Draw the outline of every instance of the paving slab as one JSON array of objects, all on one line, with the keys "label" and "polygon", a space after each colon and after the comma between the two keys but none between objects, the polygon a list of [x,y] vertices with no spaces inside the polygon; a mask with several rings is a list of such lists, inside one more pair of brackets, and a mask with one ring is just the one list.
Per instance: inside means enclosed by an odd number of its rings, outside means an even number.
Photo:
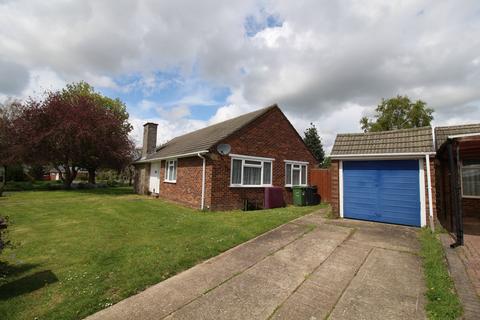
[{"label": "paving slab", "polygon": [[364,262],[367,256],[372,249],[365,246],[358,246],[346,244],[342,244],[332,253],[330,257],[313,272],[306,280],[274,313],[272,319],[288,319],[292,320],[301,319],[324,319],[328,315],[335,305],[343,292]]},{"label": "paving slab", "polygon": [[109,320],[134,319],[158,319],[162,318],[237,274],[245,270],[300,237],[309,230],[307,225],[288,223],[280,227],[251,240],[209,260],[151,287],[108,308],[87,317],[88,320],[103,319]]},{"label": "paving slab", "polygon": [[268,257],[234,278],[170,315],[167,319],[267,319],[281,303],[291,295],[298,286],[304,282],[305,278],[319,266],[349,235],[351,230],[347,228],[324,225],[320,225],[316,229]]},{"label": "paving slab", "polygon": [[420,244],[417,237],[418,228],[364,221],[349,219],[338,219],[336,220],[326,220],[326,223],[345,227],[356,228],[356,231],[349,240],[350,241],[356,242],[360,245],[366,245],[400,251],[408,251],[414,253],[418,253],[420,249]]},{"label": "paving slab", "polygon": [[378,248],[374,248],[348,287],[331,313],[329,319],[425,319],[424,302],[425,285],[423,275],[421,260],[419,256],[410,253]]}]

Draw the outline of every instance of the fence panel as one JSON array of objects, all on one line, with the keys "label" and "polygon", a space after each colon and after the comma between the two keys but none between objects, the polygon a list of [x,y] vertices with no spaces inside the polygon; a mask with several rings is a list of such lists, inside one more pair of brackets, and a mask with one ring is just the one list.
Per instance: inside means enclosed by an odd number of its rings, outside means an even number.
[{"label": "fence panel", "polygon": [[319,191],[317,191],[321,198],[321,202],[327,202],[327,203],[331,201],[331,173],[330,169],[313,169],[310,171],[311,177],[311,185],[316,185]]}]

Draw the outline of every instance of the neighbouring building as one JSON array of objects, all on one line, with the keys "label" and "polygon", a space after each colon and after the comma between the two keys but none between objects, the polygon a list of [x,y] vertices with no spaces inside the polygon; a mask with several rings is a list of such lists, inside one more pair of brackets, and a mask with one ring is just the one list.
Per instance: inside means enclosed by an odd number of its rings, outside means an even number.
[{"label": "neighbouring building", "polygon": [[195,208],[215,210],[227,210],[244,208],[246,202],[262,208],[265,195],[265,188],[274,186],[282,187],[284,200],[288,204],[292,202],[292,185],[309,185],[309,170],[314,167],[316,161],[298,133],[277,105],[252,112],[175,138],[157,148],[157,123],[145,123],[144,130],[142,156],[135,164],[135,191],[140,194],[150,194]]},{"label": "neighbouring building", "polygon": [[340,217],[415,226],[419,227],[428,225],[437,220],[447,229],[456,233],[458,245],[462,243],[464,230],[478,234],[480,230],[480,124],[431,128],[427,127],[379,132],[346,134],[338,134],[331,153],[332,161],[332,207],[335,214]]}]

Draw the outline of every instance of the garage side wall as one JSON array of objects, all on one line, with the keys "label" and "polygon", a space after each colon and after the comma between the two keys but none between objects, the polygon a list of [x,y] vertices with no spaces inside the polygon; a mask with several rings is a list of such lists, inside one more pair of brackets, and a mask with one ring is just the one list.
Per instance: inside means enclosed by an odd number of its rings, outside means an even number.
[{"label": "garage side wall", "polygon": [[331,199],[332,215],[337,218],[341,216],[339,210],[340,206],[339,187],[339,160],[332,160],[331,167]]}]

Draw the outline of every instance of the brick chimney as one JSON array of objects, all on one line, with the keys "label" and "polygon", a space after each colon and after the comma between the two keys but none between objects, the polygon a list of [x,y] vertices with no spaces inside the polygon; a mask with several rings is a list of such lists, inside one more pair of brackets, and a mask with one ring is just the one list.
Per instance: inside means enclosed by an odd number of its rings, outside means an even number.
[{"label": "brick chimney", "polygon": [[158,124],[150,122],[144,124],[143,146],[142,149],[142,158],[146,156],[148,154],[154,153],[156,148],[157,130]]}]

